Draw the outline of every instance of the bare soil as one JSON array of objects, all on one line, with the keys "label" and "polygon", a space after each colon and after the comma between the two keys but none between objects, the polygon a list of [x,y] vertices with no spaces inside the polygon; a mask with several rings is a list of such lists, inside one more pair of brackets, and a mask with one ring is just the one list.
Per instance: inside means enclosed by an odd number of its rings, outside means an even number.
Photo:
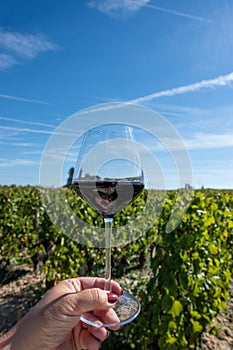
[{"label": "bare soil", "polygon": [[[44,277],[39,273],[33,272],[32,268],[26,266],[18,270],[13,271],[9,277],[0,283],[0,336],[10,329],[40,298],[43,287],[42,282]],[[202,333],[202,339],[201,350],[233,350],[233,282],[232,280],[229,300],[227,302],[227,310],[219,313],[215,320],[218,330],[216,335],[212,335],[208,333]]]},{"label": "bare soil", "polygon": [[4,280],[0,282],[0,336],[9,330],[17,321],[21,319],[40,298],[41,297],[42,283],[43,277],[40,273],[36,273],[31,270],[33,269],[27,266],[22,269],[17,269],[7,276]]},{"label": "bare soil", "polygon": [[202,333],[202,345],[201,349],[206,350],[233,350],[233,280],[230,286],[230,295],[227,301],[227,308],[225,312],[220,312],[214,320],[216,324],[218,330],[216,335],[211,335],[207,333]]}]

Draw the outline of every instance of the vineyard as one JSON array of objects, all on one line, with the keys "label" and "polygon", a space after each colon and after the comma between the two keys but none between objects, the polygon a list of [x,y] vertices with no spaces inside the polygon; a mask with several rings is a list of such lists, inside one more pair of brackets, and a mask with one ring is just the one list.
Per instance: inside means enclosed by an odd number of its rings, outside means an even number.
[{"label": "vineyard", "polygon": [[[207,330],[214,333],[217,329],[212,319],[225,308],[233,273],[233,191],[198,190],[192,191],[189,204],[186,209],[187,197],[182,191],[170,191],[163,193],[156,191],[145,192],[130,205],[116,215],[114,225],[119,236],[114,237],[113,258],[113,278],[119,281],[123,287],[139,297],[142,305],[141,315],[132,323],[123,328],[104,343],[101,349],[183,350],[199,348],[201,335]],[[89,207],[68,188],[48,190],[34,187],[11,187],[0,187],[0,283],[4,284],[12,270],[17,266],[25,264],[32,266],[34,270],[43,272],[44,280],[42,284],[41,293],[62,279],[84,275],[102,276],[104,272],[104,252],[101,235],[103,222],[99,214]],[[84,223],[81,227],[77,217]],[[126,229],[120,229],[123,224]]]}]

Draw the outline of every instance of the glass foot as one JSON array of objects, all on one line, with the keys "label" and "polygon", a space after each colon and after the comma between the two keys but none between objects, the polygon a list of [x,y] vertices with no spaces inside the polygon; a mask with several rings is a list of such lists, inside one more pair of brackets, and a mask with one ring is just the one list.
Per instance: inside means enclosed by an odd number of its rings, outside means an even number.
[{"label": "glass foot", "polygon": [[105,324],[98,321],[98,323],[89,320],[83,316],[80,317],[80,320],[85,323],[92,326],[97,327],[117,327],[122,326],[131,322],[138,316],[141,310],[141,306],[138,300],[132,295],[127,292],[124,292],[118,299],[117,303],[115,304],[113,308],[116,313],[116,314],[120,320],[120,322],[116,323],[111,323]]}]

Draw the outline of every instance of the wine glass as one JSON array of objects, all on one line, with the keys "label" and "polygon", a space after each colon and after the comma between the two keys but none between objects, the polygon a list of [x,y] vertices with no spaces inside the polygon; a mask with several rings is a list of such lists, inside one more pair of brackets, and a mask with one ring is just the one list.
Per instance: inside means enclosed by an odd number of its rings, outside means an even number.
[{"label": "wine glass", "polygon": [[[105,244],[105,277],[106,281],[105,290],[111,292],[111,256],[112,234],[112,226],[114,215],[135,199],[144,190],[144,180],[143,171],[140,164],[140,158],[135,146],[134,135],[134,128],[130,126],[119,124],[103,124],[87,131],[83,136],[79,154],[72,182],[72,186],[79,196],[102,215],[104,222]],[[125,291],[119,298],[113,309],[121,322],[114,324],[106,324],[94,322],[82,315],[81,320],[90,325],[98,327],[100,326],[109,327],[124,325],[130,322],[136,318],[140,312],[141,307],[139,301],[132,295]]]}]

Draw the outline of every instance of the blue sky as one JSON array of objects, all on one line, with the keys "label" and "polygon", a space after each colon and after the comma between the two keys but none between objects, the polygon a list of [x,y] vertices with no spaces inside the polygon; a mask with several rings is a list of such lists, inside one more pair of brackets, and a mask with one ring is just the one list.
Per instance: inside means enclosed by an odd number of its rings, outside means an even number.
[{"label": "blue sky", "polygon": [[162,114],[177,130],[184,141],[192,161],[193,187],[233,188],[233,58],[233,2],[229,0],[98,0],[72,0],[68,1],[42,0],[36,4],[32,1],[2,0],[0,6],[0,184],[35,185],[39,183],[39,172],[41,157],[45,146],[54,129],[69,116],[78,111],[96,104],[108,102],[129,101],[148,107]]}]

